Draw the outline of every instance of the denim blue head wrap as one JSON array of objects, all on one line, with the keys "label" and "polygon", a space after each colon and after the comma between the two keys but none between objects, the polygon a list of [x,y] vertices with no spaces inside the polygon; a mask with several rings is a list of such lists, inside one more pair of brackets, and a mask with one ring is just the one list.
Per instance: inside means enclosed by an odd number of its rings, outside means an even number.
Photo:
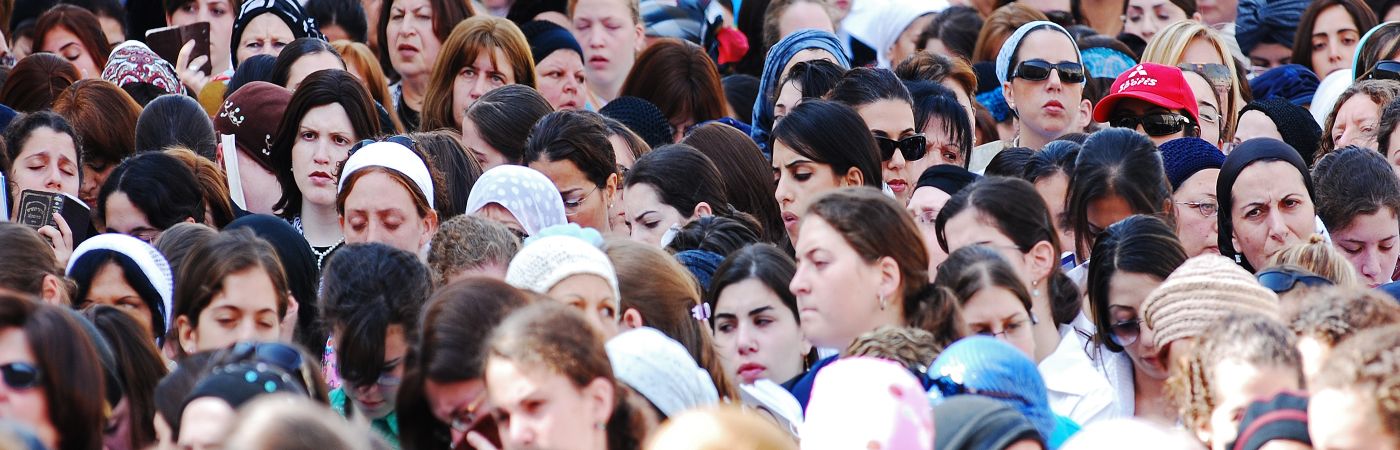
[{"label": "denim blue head wrap", "polygon": [[1247,55],[1260,43],[1276,43],[1291,48],[1294,43],[1294,36],[1299,26],[1301,15],[1310,3],[1308,0],[1242,0],[1238,3],[1235,38],[1242,52]]},{"label": "denim blue head wrap", "polygon": [[1296,105],[1305,107],[1312,103],[1314,94],[1318,89],[1320,81],[1316,74],[1304,66],[1296,64],[1289,64],[1270,69],[1249,81],[1249,86],[1255,100],[1265,100],[1273,98],[1282,98]]},{"label": "denim blue head wrap", "polygon": [[[984,336],[970,336],[954,343],[941,353],[929,368],[928,376],[932,378],[943,378],[972,390],[988,392],[988,396],[1012,406],[1030,420],[1045,439],[1049,439],[1055,427],[1055,419],[1048,404],[1048,396],[1044,381],[1035,364],[1022,352],[1009,344],[998,339]],[[929,395],[937,401],[944,397],[938,389],[934,389]]]},{"label": "denim blue head wrap", "polygon": [[711,280],[714,274],[725,258],[720,254],[704,250],[686,250],[675,254],[675,258],[694,276],[704,291],[708,292]]},{"label": "denim blue head wrap", "polygon": [[1006,83],[1010,81],[1013,70],[1011,63],[1024,38],[1032,32],[1041,29],[1052,29],[1058,31],[1068,38],[1074,47],[1077,54],[1079,53],[1078,43],[1070,33],[1058,24],[1047,21],[1034,21],[1025,24],[1020,27],[1009,37],[1004,42],[997,55],[995,63],[996,74],[999,82]]},{"label": "denim blue head wrap", "polygon": [[993,90],[977,94],[975,100],[988,109],[996,122],[1004,122],[1010,118],[1010,109],[1005,100],[1002,87],[998,87]]},{"label": "denim blue head wrap", "polygon": [[1100,78],[1115,79],[1121,74],[1127,71],[1137,64],[1133,57],[1117,50],[1106,47],[1096,47],[1082,50],[1081,56],[1090,78]]},{"label": "denim blue head wrap", "polygon": [[771,150],[768,145],[773,118],[773,96],[781,81],[782,71],[789,61],[799,52],[808,49],[818,49],[827,51],[834,57],[833,62],[844,69],[850,66],[849,60],[838,38],[829,32],[812,29],[803,29],[786,36],[770,48],[767,54],[757,96],[753,110],[751,124],[752,128],[750,136],[757,142],[765,155],[771,159]]}]

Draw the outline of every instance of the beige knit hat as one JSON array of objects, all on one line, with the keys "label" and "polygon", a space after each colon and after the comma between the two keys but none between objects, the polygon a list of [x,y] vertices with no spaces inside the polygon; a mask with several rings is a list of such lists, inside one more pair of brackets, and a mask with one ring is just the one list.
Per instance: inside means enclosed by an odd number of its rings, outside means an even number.
[{"label": "beige knit hat", "polygon": [[1219,255],[1207,254],[1188,259],[1142,302],[1142,315],[1147,325],[1155,332],[1157,348],[1162,349],[1169,343],[1184,338],[1198,337],[1216,322],[1233,313],[1258,313],[1274,318],[1279,317],[1279,299],[1275,293],[1259,284],[1255,277],[1229,259]]}]

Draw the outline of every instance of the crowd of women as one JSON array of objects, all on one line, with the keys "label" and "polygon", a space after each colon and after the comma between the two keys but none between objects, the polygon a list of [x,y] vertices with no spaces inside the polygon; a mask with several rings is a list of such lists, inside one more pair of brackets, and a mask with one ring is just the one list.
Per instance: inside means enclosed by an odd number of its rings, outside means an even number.
[{"label": "crowd of women", "polygon": [[2,0],[0,15],[0,436],[0,448],[41,449],[1047,449],[1395,449],[1400,440],[1400,42],[1400,0],[175,0]]}]

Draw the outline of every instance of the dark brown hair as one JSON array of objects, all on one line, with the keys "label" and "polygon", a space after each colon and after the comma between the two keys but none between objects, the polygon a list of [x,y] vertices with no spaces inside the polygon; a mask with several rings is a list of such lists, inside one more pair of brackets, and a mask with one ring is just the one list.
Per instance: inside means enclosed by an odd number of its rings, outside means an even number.
[{"label": "dark brown hair", "polygon": [[508,161],[514,164],[521,164],[526,144],[534,124],[554,110],[544,97],[536,90],[526,86],[516,85],[508,85],[488,92],[467,108],[463,119],[472,122],[481,139],[490,145]]},{"label": "dark brown hair", "polygon": [[805,220],[818,219],[830,225],[868,263],[873,263],[881,258],[888,257],[894,260],[900,271],[900,300],[905,326],[921,328],[941,339],[955,339],[961,335],[959,314],[956,313],[956,302],[942,294],[929,283],[928,269],[929,257],[921,235],[911,216],[891,198],[876,189],[863,186],[837,189],[820,195],[809,206]]},{"label": "dark brown hair", "polygon": [[134,449],[145,448],[157,442],[153,422],[156,412],[154,397],[157,384],[169,372],[151,338],[129,314],[112,306],[92,305],[83,310],[82,315],[94,324],[111,348],[116,361],[121,384],[120,388],[127,403],[129,414],[128,420],[130,445]]},{"label": "dark brown hair", "polygon": [[[183,280],[176,285],[171,318],[185,317],[191,328],[198,328],[200,315],[214,297],[226,288],[224,281],[229,275],[249,269],[260,269],[268,276],[275,292],[279,319],[285,315],[290,302],[288,280],[275,250],[268,242],[256,236],[251,230],[239,229],[220,232],[219,236],[192,251],[180,268],[175,280]],[[171,335],[166,338],[178,343],[178,327],[171,327]],[[181,345],[174,345],[182,357],[185,353]]]},{"label": "dark brown hair", "polygon": [[44,239],[32,229],[17,222],[0,222],[0,289],[18,292],[38,298],[42,293],[45,276],[51,275],[60,279],[64,276],[52,249]]},{"label": "dark brown hair", "polygon": [[83,163],[99,172],[116,165],[123,159],[135,153],[135,129],[143,108],[123,90],[110,82],[103,80],[80,80],[60,92],[53,104],[53,110],[66,119],[80,136],[83,147]]},{"label": "dark brown hair", "polygon": [[50,108],[60,93],[82,77],[75,66],[58,55],[46,53],[36,53],[21,59],[10,72],[8,77],[0,89],[0,103],[10,107],[19,112],[35,112]]},{"label": "dark brown hair", "polygon": [[939,83],[950,79],[960,87],[969,98],[975,98],[977,90],[978,79],[976,73],[968,62],[960,58],[952,58],[927,51],[920,51],[900,63],[894,68],[894,72],[901,80],[918,80]]},{"label": "dark brown hair", "polygon": [[686,121],[695,124],[724,117],[727,112],[725,104],[726,99],[718,70],[714,63],[702,48],[692,43],[672,38],[665,38],[650,44],[638,57],[633,69],[626,78],[618,95],[638,97],[657,105],[673,127]]},{"label": "dark brown hair", "polygon": [[978,36],[971,58],[972,62],[991,62],[996,60],[1003,44],[1017,29],[1028,23],[1036,21],[1049,21],[1048,17],[1040,11],[1020,3],[1010,3],[996,9],[986,20]]},{"label": "dark brown hair", "polygon": [[[112,49],[96,15],[81,7],[69,4],[58,4],[42,14],[36,22],[32,47],[34,51],[43,48],[45,36],[51,31],[58,28],[63,28],[72,33],[81,43],[99,71],[105,67]],[[99,77],[100,73],[88,74],[93,77]]]},{"label": "dark brown hair", "polygon": [[723,180],[729,202],[738,210],[753,215],[763,227],[760,237],[763,241],[776,244],[788,242],[779,207],[774,197],[775,185],[771,182],[772,174],[771,167],[753,140],[739,130],[724,124],[714,123],[699,127],[685,137],[683,143],[692,146],[709,157],[716,167],[724,167],[719,172]]},{"label": "dark brown hair", "polygon": [[434,205],[440,220],[444,221],[457,216],[463,213],[472,187],[483,172],[478,162],[462,144],[459,133],[452,130],[442,129],[436,131],[410,133],[409,137],[418,147],[419,152],[431,160],[431,167],[440,172],[441,177],[433,178],[434,188]]},{"label": "dark brown hair", "polygon": [[58,435],[59,442],[55,450],[97,450],[103,447],[102,439],[106,413],[104,371],[93,342],[100,337],[90,334],[80,323],[75,313],[53,305],[45,304],[11,295],[0,295],[0,329],[15,328],[23,332],[40,373],[48,414],[47,419]]},{"label": "dark brown hair", "polygon": [[300,133],[301,122],[310,109],[331,104],[340,104],[345,111],[357,139],[371,139],[379,133],[378,113],[364,86],[351,74],[342,70],[322,70],[313,73],[305,78],[293,95],[282,118],[271,147],[273,166],[278,168],[277,175],[283,194],[273,209],[282,217],[289,219],[300,215],[302,196],[292,174],[292,149]]},{"label": "dark brown hair", "polygon": [[616,160],[611,144],[607,139],[609,131],[600,114],[586,111],[556,111],[541,118],[533,127],[525,146],[522,163],[527,164],[537,161],[572,161],[590,182],[599,187],[605,186],[609,177],[617,172]]},{"label": "dark brown hair", "polygon": [[1033,321],[1037,319],[1032,311],[1030,294],[1010,263],[998,250],[986,245],[971,245],[952,252],[938,270],[934,284],[948,289],[954,294],[960,307],[978,293],[991,288],[1003,288],[1013,294]]},{"label": "dark brown hair", "polygon": [[199,156],[189,149],[182,147],[172,147],[163,151],[188,166],[195,177],[208,214],[213,221],[209,226],[220,229],[234,220],[234,209],[230,199],[226,176],[223,170],[214,162]]},{"label": "dark brown hair", "polygon": [[1384,210],[1393,216],[1400,216],[1400,184],[1385,157],[1370,149],[1355,147],[1347,147],[1326,155],[1313,166],[1312,175],[1315,187],[1316,211],[1325,226],[1335,232],[1349,227],[1357,216],[1378,213]]},{"label": "dark brown hair", "polygon": [[[1340,6],[1344,8],[1353,21],[1359,33],[1363,35],[1369,30],[1376,26],[1378,22],[1377,16],[1365,2],[1360,0],[1319,0],[1311,2],[1298,21],[1293,44],[1291,61],[1295,64],[1300,64],[1311,70],[1316,70],[1312,65],[1312,38],[1318,17],[1322,11],[1332,6]],[[1330,133],[1329,129],[1324,129],[1324,135]],[[1318,74],[1320,79],[1328,74]],[[1340,107],[1340,101],[1336,105]]]},{"label": "dark brown hair", "polygon": [[[461,130],[455,119],[459,111],[453,111],[454,97],[453,84],[463,69],[474,64],[480,54],[484,53],[496,68],[510,67],[515,83],[532,88],[536,86],[536,73],[528,42],[518,27],[506,19],[487,16],[476,16],[467,19],[456,25],[441,47],[437,58],[432,68],[423,102],[420,129],[425,131],[446,128]],[[495,52],[499,48],[506,60],[497,62]]]}]

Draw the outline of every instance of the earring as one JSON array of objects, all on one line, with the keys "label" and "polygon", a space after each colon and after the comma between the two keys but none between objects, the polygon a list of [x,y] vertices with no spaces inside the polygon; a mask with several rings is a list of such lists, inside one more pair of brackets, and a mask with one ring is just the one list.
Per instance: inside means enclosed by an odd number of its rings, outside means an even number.
[{"label": "earring", "polygon": [[886,309],[886,302],[885,298],[883,294],[879,294],[879,300],[880,310],[882,311]]},{"label": "earring", "polygon": [[605,425],[603,422],[599,422],[595,424],[595,429],[600,430],[605,430]]},{"label": "earring", "polygon": [[1031,293],[1032,297],[1038,297],[1040,296],[1040,292],[1038,288],[1038,285],[1039,281],[1037,280],[1038,281],[1033,281]]}]

